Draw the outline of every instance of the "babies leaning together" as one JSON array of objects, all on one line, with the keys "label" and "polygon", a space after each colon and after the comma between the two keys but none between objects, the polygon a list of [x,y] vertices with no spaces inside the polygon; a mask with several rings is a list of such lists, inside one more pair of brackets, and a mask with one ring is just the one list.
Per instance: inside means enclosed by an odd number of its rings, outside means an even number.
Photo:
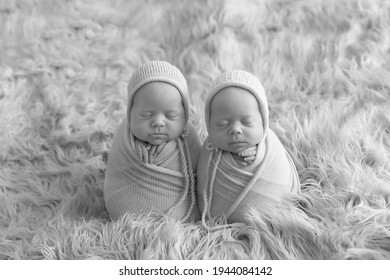
[{"label": "babies leaning together", "polygon": [[260,212],[272,204],[279,204],[285,195],[291,192],[298,192],[300,184],[296,168],[291,158],[273,131],[269,128],[268,103],[264,90],[259,80],[249,72],[233,70],[222,74],[214,80],[205,105],[205,117],[208,136],[202,145],[194,127],[189,121],[190,115],[190,98],[186,81],[179,69],[165,61],[152,61],[140,67],[132,74],[128,86],[128,103],[127,116],[120,125],[115,135],[107,164],[104,187],[104,197],[107,209],[111,219],[116,220],[127,213],[141,214],[154,213],[167,215],[177,220],[193,222],[220,217],[224,218],[229,222],[243,222],[250,209],[254,209]]}]

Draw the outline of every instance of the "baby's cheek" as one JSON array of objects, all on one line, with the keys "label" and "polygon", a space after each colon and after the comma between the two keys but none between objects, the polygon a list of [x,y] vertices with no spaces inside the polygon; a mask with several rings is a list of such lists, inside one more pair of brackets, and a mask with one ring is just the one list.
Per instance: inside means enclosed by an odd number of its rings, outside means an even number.
[{"label": "baby's cheek", "polygon": [[136,122],[131,123],[130,127],[131,131],[136,137],[141,139],[142,140],[146,140],[144,139],[143,139],[147,133],[147,124],[141,121],[139,122],[134,121]]},{"label": "baby's cheek", "polygon": [[180,121],[175,121],[177,122],[171,122],[166,124],[166,129],[172,133],[176,134],[180,134],[179,135],[183,133],[185,125],[185,123]]},{"label": "baby's cheek", "polygon": [[260,142],[263,136],[262,128],[259,128],[255,129],[252,133],[251,138],[251,142],[254,144],[256,144]]},{"label": "baby's cheek", "polygon": [[229,140],[227,135],[225,134],[227,133],[220,132],[218,133],[217,133],[214,141],[219,148],[226,149],[228,148],[228,140]]}]

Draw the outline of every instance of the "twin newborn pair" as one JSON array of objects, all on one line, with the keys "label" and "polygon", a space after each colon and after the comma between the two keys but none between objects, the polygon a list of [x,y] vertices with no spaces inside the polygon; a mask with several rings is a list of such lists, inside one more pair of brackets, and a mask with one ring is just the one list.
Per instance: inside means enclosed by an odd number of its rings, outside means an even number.
[{"label": "twin newborn pair", "polygon": [[108,160],[104,188],[104,198],[109,215],[114,221],[127,213],[142,214],[152,212],[168,215],[178,220],[195,222],[202,219],[203,225],[208,218],[223,217],[229,222],[244,222],[246,216],[251,208],[261,211],[271,204],[280,203],[286,193],[299,191],[299,180],[295,166],[291,158],[269,126],[269,118],[268,105],[264,90],[259,80],[248,72],[237,70],[224,73],[214,81],[205,105],[205,115],[208,137],[202,145],[194,127],[189,123],[190,101],[186,80],[177,68],[165,61],[152,61],[142,66],[134,72],[128,85],[128,106],[127,117],[120,125],[115,135]]}]

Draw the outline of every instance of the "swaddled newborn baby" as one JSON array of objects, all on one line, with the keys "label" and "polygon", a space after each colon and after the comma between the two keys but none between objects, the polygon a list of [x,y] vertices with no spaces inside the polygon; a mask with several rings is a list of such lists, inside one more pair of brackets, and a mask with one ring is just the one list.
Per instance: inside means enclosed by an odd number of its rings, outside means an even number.
[{"label": "swaddled newborn baby", "polygon": [[133,73],[128,85],[128,110],[127,117],[120,125],[115,135],[107,166],[104,187],[104,196],[107,209],[111,218],[115,220],[127,213],[133,213],[140,214],[154,212],[168,215],[179,220],[197,221],[200,215],[196,199],[195,174],[201,144],[193,126],[188,123],[189,115],[189,98],[186,80],[178,69],[167,62],[161,61],[152,61],[142,66]]},{"label": "swaddled newborn baby", "polygon": [[[202,220],[218,216],[224,216],[230,222],[243,222],[246,214],[251,207],[261,212],[271,203],[277,203],[281,201],[286,193],[295,192],[299,189],[299,180],[296,168],[291,158],[273,131],[269,127],[269,118],[268,105],[264,90],[259,80],[251,74],[244,71],[234,70],[221,75],[215,80],[205,105],[205,116],[207,129],[209,134],[203,145],[198,166],[198,184],[199,206],[202,216]],[[242,166],[238,153],[253,146],[256,150],[256,154],[252,164]]]}]

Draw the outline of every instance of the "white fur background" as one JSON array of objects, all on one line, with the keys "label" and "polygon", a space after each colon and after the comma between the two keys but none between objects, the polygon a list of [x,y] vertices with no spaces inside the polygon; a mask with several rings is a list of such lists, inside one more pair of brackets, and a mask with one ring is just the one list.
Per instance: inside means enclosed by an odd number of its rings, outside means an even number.
[{"label": "white fur background", "polygon": [[[61,1],[39,0],[0,0],[0,259],[390,259],[390,0],[317,0],[175,1],[75,0]],[[187,79],[191,96],[193,121],[203,141],[206,135],[203,114],[203,104],[211,81],[221,72],[234,68],[251,71],[263,82],[270,105],[271,126],[295,159],[302,183],[303,194],[292,198],[295,208],[283,204],[279,210],[269,209],[269,215],[260,217],[253,213],[245,227],[229,229],[209,233],[198,224],[182,224],[167,220],[163,217],[127,216],[117,222],[111,222],[106,213],[102,196],[105,162],[116,127],[126,114],[126,84],[133,70],[145,62],[156,59],[169,61],[180,69]]]}]

